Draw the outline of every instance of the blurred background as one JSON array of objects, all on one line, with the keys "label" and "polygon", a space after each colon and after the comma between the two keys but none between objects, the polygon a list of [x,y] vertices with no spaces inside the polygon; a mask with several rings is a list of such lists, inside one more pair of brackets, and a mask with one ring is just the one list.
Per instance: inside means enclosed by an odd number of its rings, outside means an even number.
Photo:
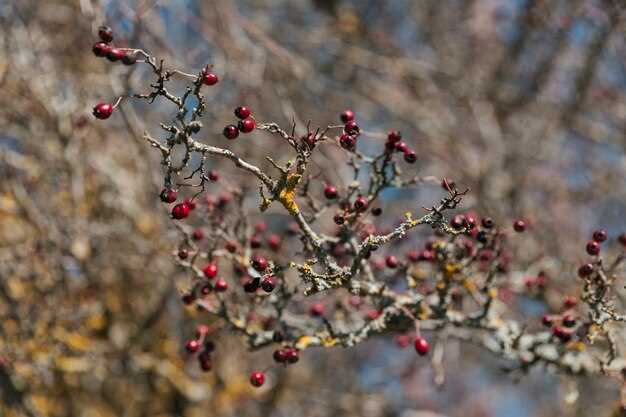
[{"label": "blurred background", "polygon": [[[559,377],[539,370],[517,380],[505,374],[493,356],[453,341],[446,345],[445,384],[436,386],[430,365],[383,336],[349,350],[334,348],[307,351],[297,366],[274,372],[265,388],[255,391],[247,382],[248,371],[269,361],[269,350],[249,354],[239,338],[222,333],[212,373],[204,374],[183,354],[183,342],[203,316],[181,304],[177,284],[182,274],[171,258],[178,236],[157,196],[163,184],[159,156],[140,138],[145,130],[160,135],[158,123],[170,119],[172,108],[165,103],[127,102],[105,123],[89,115],[95,102],[112,100],[128,91],[147,92],[152,78],[146,66],[127,67],[95,58],[91,51],[99,24],[113,27],[118,45],[145,49],[173,67],[193,73],[212,62],[221,82],[206,92],[210,104],[203,120],[205,142],[220,141],[221,128],[232,120],[232,109],[243,103],[253,108],[257,118],[289,127],[294,119],[302,132],[307,120],[314,126],[336,124],[341,110],[352,108],[366,133],[359,144],[361,150],[379,149],[389,128],[398,129],[419,157],[416,164],[404,169],[407,175],[445,177],[472,189],[462,206],[504,222],[519,216],[529,220],[532,232],[518,248],[518,268],[541,266],[567,291],[583,254],[585,238],[595,227],[607,228],[611,241],[626,228],[626,44],[623,1],[579,0],[175,0],[167,1],[11,0],[0,3],[0,414],[4,416],[149,417],[183,416],[382,416],[425,417],[610,416],[616,408],[619,386],[614,380]],[[429,206],[442,195],[438,182],[382,195],[389,225],[409,207]],[[264,154],[286,159],[269,134],[259,133],[231,144],[233,150],[262,165]],[[313,159],[321,178],[341,186],[351,180],[340,167],[341,156],[324,147]],[[245,175],[216,160],[213,164],[229,182],[249,181]]]}]

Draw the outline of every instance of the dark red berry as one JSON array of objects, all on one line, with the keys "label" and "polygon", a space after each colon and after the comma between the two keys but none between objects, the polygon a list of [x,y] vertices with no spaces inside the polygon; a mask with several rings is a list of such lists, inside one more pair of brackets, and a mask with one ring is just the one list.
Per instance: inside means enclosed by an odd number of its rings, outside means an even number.
[{"label": "dark red berry", "polygon": [[238,124],[238,129],[243,133],[249,133],[251,132],[255,129],[256,125],[255,120],[251,118],[245,118],[247,119],[241,120]]},{"label": "dark red berry", "polygon": [[403,152],[403,153],[408,151],[408,145],[403,141],[399,141],[401,142],[397,142],[394,146],[394,149],[398,152]]},{"label": "dark red berry", "polygon": [[98,28],[98,35],[102,41],[102,42],[107,43],[108,43],[112,42],[113,38],[113,32],[111,28],[103,25]]},{"label": "dark red berry", "polygon": [[394,144],[400,141],[401,141],[402,137],[400,132],[398,131],[393,130],[389,132],[387,136],[387,141],[390,143]]},{"label": "dark red berry", "polygon": [[97,119],[101,119],[102,120],[107,119],[112,115],[113,111],[113,106],[109,103],[104,103],[102,102],[93,107],[93,114]]},{"label": "dark red berry", "polygon": [[276,286],[276,282],[275,278],[270,276],[265,278],[261,281],[261,286],[264,291],[268,293],[272,292]]},{"label": "dark red berry", "polygon": [[324,194],[327,199],[333,199],[337,197],[338,193],[336,187],[327,184],[324,189]]},{"label": "dark red berry", "polygon": [[357,134],[359,131],[359,127],[355,121],[353,120],[352,120],[345,123],[344,128],[345,133],[350,134]]},{"label": "dark red berry", "polygon": [[383,211],[382,208],[378,207],[376,207],[371,210],[372,215],[376,216],[380,216],[381,215]]},{"label": "dark red berry", "polygon": [[593,240],[588,242],[586,246],[586,250],[588,254],[594,256],[599,254],[600,252],[600,245],[597,241],[593,241]]},{"label": "dark red berry", "polygon": [[122,63],[127,66],[134,65],[137,61],[136,55],[134,51],[128,51],[127,50],[121,59]]},{"label": "dark red berry", "polygon": [[482,219],[482,226],[486,229],[490,229],[494,227],[494,222],[492,218],[488,217]]},{"label": "dark red berry", "polygon": [[354,205],[355,209],[360,212],[367,210],[369,204],[367,199],[362,196],[360,196],[355,200]]},{"label": "dark red berry", "polygon": [[176,201],[178,194],[176,190],[169,188],[164,188],[161,192],[160,194],[160,198],[162,202],[168,203],[172,203]]},{"label": "dark red berry", "polygon": [[188,353],[195,353],[198,351],[200,347],[200,342],[199,344],[198,340],[193,339],[188,341],[187,341],[185,345],[185,349],[186,349]]},{"label": "dark red berry", "polygon": [[259,272],[263,272],[268,268],[269,264],[267,260],[267,259],[262,256],[257,255],[252,258],[252,265],[255,270]]},{"label": "dark red berry", "polygon": [[526,225],[525,221],[521,220],[516,220],[513,225],[514,230],[519,233],[521,233],[525,231],[526,229]]},{"label": "dark red berry", "polygon": [[576,321],[575,317],[571,314],[565,314],[562,319],[562,323],[565,327],[569,327],[570,328],[575,326],[576,325]]},{"label": "dark red berry", "polygon": [[206,72],[203,76],[203,83],[208,86],[210,86],[215,85],[218,81],[218,76],[215,74],[210,72]]},{"label": "dark red berry", "polygon": [[344,216],[340,213],[337,213],[333,218],[334,223],[338,225],[342,225],[345,221],[345,220]]},{"label": "dark red berry", "polygon": [[190,199],[186,199],[182,202],[185,204],[189,207],[189,210],[195,210],[196,206],[196,202]]},{"label": "dark red berry", "polygon": [[551,327],[553,323],[553,318],[547,314],[542,317],[542,324],[546,327]]},{"label": "dark red berry", "polygon": [[276,234],[273,234],[268,237],[267,242],[268,246],[273,250],[276,251],[280,249],[282,242],[282,240],[280,236]]},{"label": "dark red berry", "polygon": [[204,237],[204,233],[202,229],[195,229],[192,234],[192,239],[196,241],[199,241],[203,239]]},{"label": "dark red berry", "polygon": [[258,221],[254,226],[255,231],[258,233],[263,233],[267,230],[267,226],[268,227],[266,223],[262,221]]},{"label": "dark red berry", "polygon": [[261,247],[262,245],[262,241],[261,236],[257,235],[253,235],[250,239],[250,247],[254,249],[257,249]]},{"label": "dark red berry", "polygon": [[105,43],[103,42],[99,42],[95,44],[94,45],[92,49],[92,50],[95,56],[100,57],[106,57],[111,49],[111,47]]},{"label": "dark red berry", "polygon": [[218,292],[223,292],[227,290],[228,288],[228,283],[222,278],[218,278],[220,279],[217,279],[214,285],[215,290]]},{"label": "dark red berry", "polygon": [[463,214],[458,214],[454,216],[450,222],[450,224],[454,229],[459,230],[466,226],[466,218]]},{"label": "dark red berry", "polygon": [[425,338],[421,337],[417,337],[415,340],[414,344],[416,352],[421,356],[422,356],[426,355],[429,351],[429,344]]},{"label": "dark red berry", "polygon": [[626,233],[622,233],[622,234],[618,236],[618,241],[624,246],[626,246]]},{"label": "dark red berry", "polygon": [[181,249],[178,251],[178,255],[179,259],[183,260],[188,258],[188,251],[185,249]]},{"label": "dark red berry", "polygon": [[576,306],[578,302],[578,300],[576,297],[572,296],[566,296],[564,300],[564,307],[567,308],[571,308]]},{"label": "dark red berry", "polygon": [[231,124],[226,126],[223,131],[223,134],[227,139],[232,140],[238,137],[239,133],[239,128],[238,130],[237,126]]},{"label": "dark red berry", "polygon": [[182,302],[186,305],[189,305],[193,303],[196,299],[195,295],[192,293],[186,293],[188,294],[184,294],[181,298]]},{"label": "dark red berry", "polygon": [[346,109],[348,110],[344,110],[340,115],[340,119],[344,124],[354,120],[355,116],[354,112],[352,110]]},{"label": "dark red berry", "polygon": [[606,231],[604,230],[597,230],[593,232],[593,240],[599,243],[606,241],[606,240],[608,236]]},{"label": "dark red berry", "polygon": [[215,278],[216,277],[218,272],[218,268],[216,264],[214,263],[208,263],[203,270],[203,273],[206,278],[211,279]]},{"label": "dark red berry", "polygon": [[244,285],[244,291],[249,293],[253,293],[259,288],[260,284],[260,279],[258,278],[250,278]]},{"label": "dark red berry", "polygon": [[185,218],[188,217],[188,216],[190,212],[190,208],[188,204],[184,203],[181,203],[174,206],[171,211],[171,214],[174,219],[180,220]]},{"label": "dark red berry", "polygon": [[390,255],[385,258],[385,262],[388,268],[394,269],[395,268],[398,266],[398,262],[397,258],[393,255]]},{"label": "dark red berry", "polygon": [[570,340],[571,340],[572,335],[571,331],[570,331],[559,326],[555,326],[553,329],[553,335],[559,339],[564,343],[569,341]]},{"label": "dark red berry", "polygon": [[264,384],[265,380],[265,374],[261,372],[256,371],[251,373],[250,378],[250,383],[255,387],[260,387]]},{"label": "dark red berry", "polygon": [[356,137],[346,133],[345,133],[341,135],[339,139],[341,147],[345,149],[350,150],[354,148],[356,144]]},{"label": "dark red berry", "polygon": [[212,363],[210,357],[210,353],[205,351],[202,351],[198,356],[198,361],[201,369],[205,372],[206,372],[210,371],[212,367]]},{"label": "dark red berry", "polygon": [[215,182],[219,180],[219,174],[218,172],[214,170],[210,170],[208,174],[208,176],[209,180]]},{"label": "dark red berry", "polygon": [[594,269],[593,265],[591,263],[587,263],[580,266],[578,270],[578,274],[580,278],[586,277],[592,274]]},{"label": "dark red berry", "polygon": [[106,57],[109,61],[114,62],[119,61],[125,56],[125,52],[122,50],[118,48],[111,48],[108,52]]},{"label": "dark red berry", "polygon": [[417,158],[416,154],[415,152],[411,150],[406,150],[408,151],[404,151],[404,160],[408,163],[412,164],[416,162]]},{"label": "dark red berry", "polygon": [[285,359],[287,363],[292,364],[296,363],[299,359],[299,353],[297,349],[291,348],[287,348],[289,349],[285,349]]},{"label": "dark red berry", "polygon": [[238,106],[234,111],[235,116],[240,119],[244,119],[248,118],[251,114],[252,113],[250,108],[245,106]]},{"label": "dark red berry", "polygon": [[312,305],[311,306],[309,310],[310,315],[311,315],[315,317],[320,317],[324,315],[325,309],[323,304],[320,303],[316,303]]},{"label": "dark red berry", "polygon": [[278,363],[285,363],[287,359],[286,358],[286,350],[282,349],[277,349],[279,350],[274,351],[273,356],[274,360]]},{"label": "dark red berry", "polygon": [[394,339],[397,346],[403,349],[409,346],[410,342],[410,338],[408,335],[404,334],[399,334],[401,335],[397,335]]}]

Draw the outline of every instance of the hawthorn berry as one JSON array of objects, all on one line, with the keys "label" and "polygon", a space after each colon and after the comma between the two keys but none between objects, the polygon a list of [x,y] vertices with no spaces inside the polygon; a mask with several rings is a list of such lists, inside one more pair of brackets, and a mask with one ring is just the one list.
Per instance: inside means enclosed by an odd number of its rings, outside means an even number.
[{"label": "hawthorn berry", "polygon": [[181,298],[182,302],[186,305],[190,305],[191,304],[196,300],[196,296],[192,293],[186,293],[188,294],[184,294]]},{"label": "hawthorn berry", "polygon": [[484,217],[481,222],[482,226],[486,229],[490,229],[494,227],[494,223],[493,219],[489,217]]},{"label": "hawthorn berry", "polygon": [[334,199],[337,197],[338,193],[337,188],[329,184],[327,184],[324,189],[324,194],[327,199]]},{"label": "hawthorn berry", "polygon": [[111,28],[103,25],[98,28],[98,35],[102,41],[102,42],[107,43],[108,43],[112,42],[113,38],[113,32]]},{"label": "hawthorn berry", "polygon": [[190,199],[186,199],[182,202],[188,206],[190,210],[195,210],[196,206],[196,202]]},{"label": "hawthorn berry", "polygon": [[555,326],[552,331],[553,335],[559,339],[564,343],[570,341],[572,336],[572,332],[563,328],[559,326]]},{"label": "hawthorn berry", "polygon": [[230,124],[232,125],[227,125],[223,130],[223,134],[227,139],[232,140],[236,139],[237,138],[239,134],[239,130],[237,126]]},{"label": "hawthorn berry", "polygon": [[222,278],[218,278],[220,279],[217,279],[214,285],[215,290],[218,292],[223,292],[227,290],[228,288],[228,283]]},{"label": "hawthorn berry", "polygon": [[121,60],[125,55],[124,51],[118,48],[110,48],[108,52],[106,56],[106,57],[109,61],[114,62]]},{"label": "hawthorn berry", "polygon": [[315,303],[310,307],[309,311],[310,315],[316,317],[320,317],[324,315],[325,311],[324,305],[320,303]]},{"label": "hawthorn berry", "polygon": [[244,291],[248,293],[253,293],[259,288],[260,284],[260,279],[258,278],[250,278],[244,285]]},{"label": "hawthorn berry", "polygon": [[282,242],[282,240],[280,236],[276,234],[272,234],[268,237],[267,242],[268,246],[273,250],[276,251],[280,249]]},{"label": "hawthorn berry", "polygon": [[217,84],[219,80],[217,75],[211,72],[205,72],[203,76],[203,82],[205,85],[210,86]]},{"label": "hawthorn berry", "polygon": [[208,174],[208,179],[211,181],[215,182],[219,180],[219,174],[218,172],[214,170],[210,170]]},{"label": "hawthorn berry", "polygon": [[267,226],[268,227],[266,223],[262,221],[258,221],[254,226],[255,231],[258,233],[263,233],[267,230]]},{"label": "hawthorn berry", "polygon": [[342,225],[345,221],[345,220],[344,216],[340,213],[337,213],[333,218],[334,223],[338,225]]},{"label": "hawthorn berry", "polygon": [[572,296],[566,296],[564,300],[564,307],[567,308],[571,308],[576,306],[578,301],[577,298],[576,298]]},{"label": "hawthorn berry", "polygon": [[192,233],[192,239],[196,241],[199,241],[203,239],[204,237],[204,233],[202,229],[195,229]]},{"label": "hawthorn berry", "polygon": [[250,239],[250,247],[254,249],[257,249],[261,247],[262,245],[262,241],[260,236],[258,235],[252,235]]},{"label": "hawthorn berry", "polygon": [[562,319],[562,322],[563,326],[570,328],[575,326],[576,325],[576,321],[575,317],[571,314],[565,314]]},{"label": "hawthorn berry", "polygon": [[398,262],[397,258],[393,255],[390,255],[385,258],[385,262],[388,268],[394,269],[395,268],[398,266]]},{"label": "hawthorn berry", "polygon": [[96,118],[101,120],[108,119],[112,114],[114,109],[113,108],[112,104],[108,103],[104,103],[102,102],[93,107],[93,114]]},{"label": "hawthorn berry", "polygon": [[247,118],[240,121],[239,121],[238,125],[238,129],[243,133],[248,133],[252,132],[255,128],[256,127],[256,123],[254,119],[250,118]]},{"label": "hawthorn berry", "polygon": [[367,199],[363,196],[359,196],[355,201],[354,203],[354,207],[357,211],[362,212],[366,210],[367,210],[369,204]]},{"label": "hawthorn berry", "polygon": [[356,144],[356,137],[346,133],[345,133],[340,136],[339,141],[341,146],[345,149],[350,150],[354,148]]},{"label": "hawthorn berry", "polygon": [[403,141],[399,141],[401,142],[397,142],[394,146],[394,148],[397,152],[401,152],[404,153],[408,151],[408,145]]},{"label": "hawthorn berry", "polygon": [[187,250],[185,249],[180,249],[178,252],[178,258],[182,260],[187,259],[188,255],[189,255]]},{"label": "hawthorn berry", "polygon": [[200,346],[200,344],[198,340],[192,339],[188,341],[187,341],[185,345],[185,349],[186,349],[188,353],[195,353],[199,350]]},{"label": "hawthorn berry", "polygon": [[262,256],[258,255],[255,255],[252,259],[252,265],[255,270],[259,272],[263,272],[268,268],[269,264],[267,260],[267,259]]},{"label": "hawthorn berry", "polygon": [[599,243],[604,242],[607,238],[608,236],[606,231],[604,230],[597,230],[593,232],[593,240]]},{"label": "hawthorn berry", "polygon": [[174,219],[180,220],[185,218],[189,216],[190,211],[190,207],[187,203],[183,202],[174,206],[171,211],[171,214]]},{"label": "hawthorn berry", "polygon": [[516,220],[513,225],[514,230],[519,233],[521,233],[525,231],[526,229],[526,225],[525,221],[521,220]]},{"label": "hawthorn berry", "polygon": [[293,348],[289,348],[285,349],[285,359],[287,363],[292,364],[298,362],[299,358],[299,353],[297,349]]},{"label": "hawthorn berry", "polygon": [[178,194],[176,190],[169,188],[165,188],[161,191],[160,195],[160,199],[165,203],[171,203],[175,202],[178,196]]},{"label": "hawthorn berry", "polygon": [[404,151],[404,160],[408,163],[412,164],[416,162],[417,161],[417,157],[415,152],[411,150],[408,150]]},{"label": "hawthorn berry", "polygon": [[202,371],[206,372],[210,371],[212,367],[212,363],[210,357],[210,353],[206,351],[202,351],[198,356],[198,360],[200,367]]},{"label": "hawthorn berry", "polygon": [[622,233],[622,234],[618,236],[618,241],[624,246],[626,246],[626,233]]},{"label": "hawthorn berry", "polygon": [[121,60],[124,65],[131,66],[129,65],[134,65],[137,61],[136,55],[134,51],[128,51],[122,56]]},{"label": "hawthorn berry", "polygon": [[359,131],[359,127],[355,121],[353,120],[349,120],[351,121],[346,122],[344,126],[344,129],[345,133],[350,134],[357,134]]},{"label": "hawthorn berry", "polygon": [[553,323],[553,318],[547,314],[542,317],[542,324],[546,327],[551,327]]},{"label": "hawthorn berry", "polygon": [[202,270],[204,275],[207,279],[212,279],[216,277],[218,272],[218,268],[216,264],[214,263],[210,263],[205,266],[206,267]]},{"label": "hawthorn berry", "polygon": [[593,265],[591,263],[587,263],[580,266],[578,270],[578,274],[580,278],[586,277],[592,274],[594,269]]},{"label": "hawthorn berry", "polygon": [[261,282],[261,286],[262,288],[265,292],[269,293],[273,291],[276,285],[276,281],[273,277],[269,276],[270,277],[265,277]]},{"label": "hawthorn berry", "polygon": [[235,116],[240,119],[244,119],[248,118],[251,114],[252,113],[250,108],[246,106],[238,106],[234,111]]},{"label": "hawthorn berry", "polygon": [[371,210],[372,215],[376,216],[380,216],[381,215],[383,211],[382,208],[378,207],[376,207]]},{"label": "hawthorn berry", "polygon": [[260,387],[264,384],[265,380],[265,374],[261,372],[256,371],[251,373],[250,378],[250,383],[255,387]]},{"label": "hawthorn berry", "polygon": [[228,241],[225,246],[225,248],[229,253],[233,253],[237,251],[238,247],[237,243],[233,241]]},{"label": "hawthorn berry", "polygon": [[416,352],[421,356],[422,356],[426,355],[429,351],[430,346],[426,339],[422,337],[417,337],[415,340],[414,344]]},{"label": "hawthorn berry", "polygon": [[599,254],[600,252],[600,244],[596,241],[593,240],[588,242],[586,246],[586,250],[588,254],[594,256]]},{"label": "hawthorn berry", "polygon": [[402,137],[400,132],[398,131],[393,130],[389,132],[387,136],[387,141],[390,143],[394,144],[400,141]]},{"label": "hawthorn berry", "polygon": [[103,42],[97,42],[92,48],[92,50],[95,56],[100,57],[106,57],[108,54],[111,48],[109,45]]},{"label": "hawthorn berry", "polygon": [[273,359],[278,363],[284,363],[287,361],[286,356],[286,350],[284,349],[279,349],[273,352]]},{"label": "hawthorn berry", "polygon": [[340,120],[345,124],[349,122],[354,120],[355,116],[354,112],[352,110],[348,109],[345,109],[340,115]]},{"label": "hawthorn berry", "polygon": [[451,219],[450,224],[454,229],[459,230],[466,226],[466,218],[465,216],[461,214],[457,214]]}]

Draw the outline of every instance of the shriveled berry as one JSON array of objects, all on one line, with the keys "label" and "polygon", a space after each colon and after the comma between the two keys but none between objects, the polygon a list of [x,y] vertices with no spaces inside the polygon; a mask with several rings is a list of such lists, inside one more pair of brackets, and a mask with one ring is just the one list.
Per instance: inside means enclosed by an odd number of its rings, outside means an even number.
[{"label": "shriveled berry", "polygon": [[337,189],[334,186],[327,184],[324,189],[324,194],[327,199],[334,199],[337,197],[338,193]]},{"label": "shriveled berry", "polygon": [[594,256],[599,254],[600,252],[600,245],[597,241],[593,241],[593,240],[588,242],[586,246],[586,250],[588,254]]},{"label": "shriveled berry", "polygon": [[178,251],[178,255],[179,259],[183,260],[188,258],[188,251],[185,249],[181,249]]},{"label": "shriveled berry", "polygon": [[254,119],[250,118],[245,118],[247,119],[241,120],[238,124],[238,129],[243,133],[248,133],[252,132],[255,128],[256,127],[256,123]]},{"label": "shriveled berry", "polygon": [[205,72],[203,76],[203,83],[208,86],[211,86],[217,84],[219,80],[217,75],[211,72]]},{"label": "shriveled berry", "polygon": [[252,113],[250,108],[246,106],[238,106],[234,111],[235,116],[240,119],[244,119],[248,118],[251,114]]},{"label": "shriveled berry", "polygon": [[546,327],[551,327],[553,323],[553,318],[547,314],[542,317],[542,324]]},{"label": "shriveled berry", "polygon": [[354,112],[352,110],[346,109],[340,115],[340,119],[344,124],[354,120],[355,116]]},{"label": "shriveled berry", "polygon": [[219,292],[223,292],[227,290],[228,288],[228,283],[222,278],[218,278],[220,279],[217,279],[214,286],[216,291]]},{"label": "shriveled berry", "polygon": [[231,124],[224,127],[223,134],[227,139],[232,140],[233,140],[238,137],[239,133],[239,128],[238,130],[237,126]]},{"label": "shriveled berry", "polygon": [[190,210],[190,209],[189,205],[183,202],[174,206],[172,209],[171,214],[174,219],[180,220],[185,218],[189,216]]},{"label": "shriveled berry", "polygon": [[526,223],[525,221],[520,219],[521,220],[516,220],[513,225],[514,230],[519,233],[521,233],[525,231],[526,229]]},{"label": "shriveled berry", "polygon": [[554,336],[558,338],[561,342],[565,343],[571,340],[572,334],[572,332],[559,326],[555,326],[552,332]]},{"label": "shriveled berry", "polygon": [[255,387],[260,387],[264,384],[265,380],[265,374],[261,372],[256,371],[251,373],[250,378],[250,383]]},{"label": "shriveled berry", "polygon": [[108,119],[112,114],[114,109],[113,108],[112,104],[108,103],[104,103],[102,102],[93,107],[93,115],[98,119],[105,120],[103,119]]},{"label": "shriveled berry", "polygon": [[608,236],[606,231],[604,230],[597,230],[593,232],[593,240],[599,243],[606,241],[606,240]]},{"label": "shriveled berry", "polygon": [[218,272],[218,268],[216,264],[214,263],[209,263],[204,267],[203,272],[204,276],[208,279],[212,279],[216,277]]},{"label": "shriveled berry", "polygon": [[176,201],[178,194],[176,190],[169,188],[165,188],[161,191],[160,195],[160,199],[165,203],[172,203]]},{"label": "shriveled berry", "polygon": [[426,355],[429,351],[430,346],[426,339],[422,337],[417,337],[415,340],[414,344],[416,352],[421,356],[422,356]]},{"label": "shriveled berry", "polygon": [[261,247],[262,245],[262,241],[261,236],[257,235],[253,235],[250,239],[250,247],[254,249],[257,249]]},{"label": "shriveled berry", "polygon": [[108,43],[112,42],[113,38],[113,33],[112,29],[108,26],[103,26],[98,27],[98,35],[102,41],[102,42],[107,43]]},{"label": "shriveled berry", "polygon": [[576,325],[576,321],[575,317],[571,314],[565,314],[562,319],[562,323],[565,327],[569,327],[570,328],[575,326]]},{"label": "shriveled berry", "polygon": [[566,296],[564,300],[564,307],[567,308],[572,308],[576,306],[578,302],[578,300],[576,297],[572,296]]},{"label": "shriveled berry", "polygon": [[192,293],[186,293],[188,294],[184,294],[181,298],[182,302],[186,305],[190,305],[191,304],[196,300],[196,296]]}]

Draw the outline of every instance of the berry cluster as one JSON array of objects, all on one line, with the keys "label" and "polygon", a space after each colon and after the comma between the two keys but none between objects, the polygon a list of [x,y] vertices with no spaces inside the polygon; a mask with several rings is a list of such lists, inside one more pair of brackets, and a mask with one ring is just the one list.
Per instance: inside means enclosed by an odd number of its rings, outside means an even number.
[{"label": "berry cluster", "polygon": [[223,132],[224,135],[227,139],[232,140],[236,139],[239,135],[239,132],[245,133],[249,133],[253,131],[256,127],[256,122],[253,116],[251,111],[249,107],[243,106],[238,106],[234,111],[235,116],[240,119],[237,125],[231,124],[224,127]]}]

